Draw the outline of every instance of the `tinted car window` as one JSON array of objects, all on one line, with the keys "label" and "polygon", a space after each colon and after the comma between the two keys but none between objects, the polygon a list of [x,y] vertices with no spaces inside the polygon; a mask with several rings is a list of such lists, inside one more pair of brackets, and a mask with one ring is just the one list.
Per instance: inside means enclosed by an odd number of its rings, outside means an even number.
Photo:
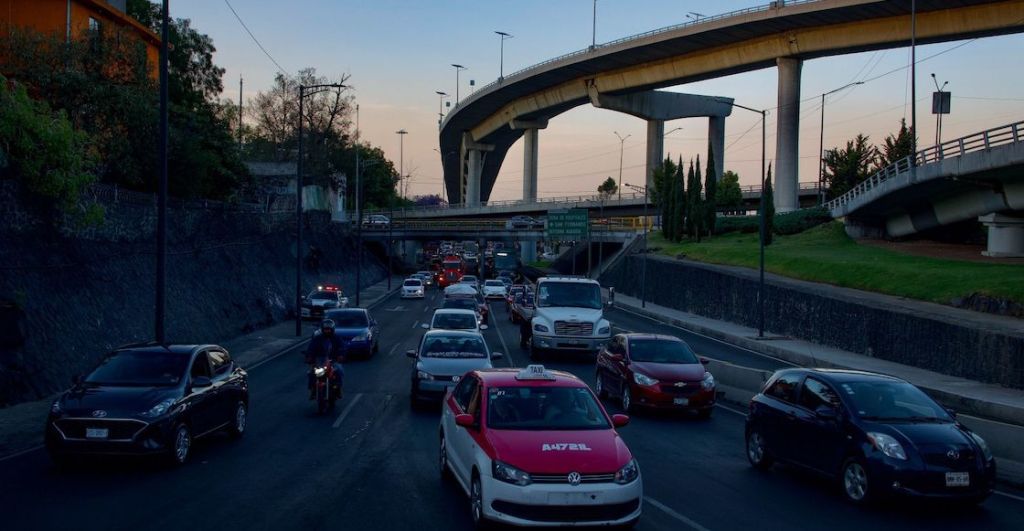
[{"label": "tinted car window", "polygon": [[496,387],[488,390],[487,426],[493,429],[524,430],[566,430],[609,429],[609,423],[588,389],[576,387],[520,387]]},{"label": "tinted car window", "polygon": [[684,342],[664,339],[634,339],[629,342],[629,354],[631,360],[640,362],[694,364],[699,363],[697,357]]},{"label": "tinted car window", "polygon": [[464,309],[476,311],[478,306],[475,300],[467,298],[454,298],[445,300],[442,306],[444,308]]},{"label": "tinted car window", "polygon": [[764,394],[791,403],[795,403],[796,393],[796,389],[800,379],[800,374],[789,374],[781,376],[766,390]]},{"label": "tinted car window", "polygon": [[445,313],[439,314],[434,318],[433,327],[438,328],[458,330],[476,330],[476,319],[475,315],[455,313]]},{"label": "tinted car window", "polygon": [[325,300],[329,300],[338,301],[338,292],[334,291],[317,291],[311,295],[310,299]]},{"label": "tinted car window", "polygon": [[948,413],[925,393],[909,383],[897,381],[865,381],[861,382],[845,382],[839,385],[839,392],[846,396],[851,403],[858,416],[868,420],[907,420],[930,419],[946,421],[953,421]]},{"label": "tinted car window", "polygon": [[205,352],[202,352],[197,355],[195,360],[193,363],[190,373],[193,379],[202,376],[209,377],[211,376],[209,364],[207,360],[207,356]]},{"label": "tinted car window", "polygon": [[425,336],[421,354],[424,358],[487,358],[487,349],[482,339],[478,337],[461,337],[441,335]]},{"label": "tinted car window", "polygon": [[189,357],[181,353],[163,352],[118,351],[108,354],[84,380],[88,384],[111,386],[170,386],[178,384],[185,372]]},{"label": "tinted car window", "polygon": [[468,407],[470,399],[477,387],[477,380],[474,378],[467,378],[462,380],[453,392],[453,397],[455,401],[463,411],[466,411]]},{"label": "tinted car window", "polygon": [[806,378],[800,397],[800,405],[814,411],[823,406],[831,408],[837,408],[840,404],[838,397],[832,389],[825,384],[813,378]]},{"label": "tinted car window", "polygon": [[208,352],[208,356],[212,371],[214,375],[220,375],[226,373],[230,366],[230,358],[226,352],[213,350]]},{"label": "tinted car window", "polygon": [[418,279],[408,279],[406,280],[405,280],[403,285],[406,286],[415,286],[417,287],[422,286],[422,281]]},{"label": "tinted car window", "polygon": [[341,310],[339,311],[330,311],[326,313],[325,318],[333,320],[337,328],[361,328],[367,326],[367,321],[366,314],[360,310]]}]

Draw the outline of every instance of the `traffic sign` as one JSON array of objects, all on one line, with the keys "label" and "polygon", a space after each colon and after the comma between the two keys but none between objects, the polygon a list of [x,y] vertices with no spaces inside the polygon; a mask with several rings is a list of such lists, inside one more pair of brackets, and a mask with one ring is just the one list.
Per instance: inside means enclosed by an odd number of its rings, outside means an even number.
[{"label": "traffic sign", "polygon": [[548,211],[546,226],[546,239],[561,240],[581,240],[587,238],[589,233],[589,222],[588,211],[585,209],[562,209]]}]

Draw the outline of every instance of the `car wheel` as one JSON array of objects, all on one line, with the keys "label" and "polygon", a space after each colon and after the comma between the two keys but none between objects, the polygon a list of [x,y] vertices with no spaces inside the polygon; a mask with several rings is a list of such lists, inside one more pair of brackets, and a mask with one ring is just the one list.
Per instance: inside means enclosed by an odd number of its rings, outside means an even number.
[{"label": "car wheel", "polygon": [[622,408],[625,413],[629,414],[633,413],[634,409],[631,396],[631,391],[628,385],[623,387],[621,399],[622,404]]},{"label": "car wheel", "polygon": [[604,377],[602,373],[598,371],[595,384],[595,391],[599,398],[604,399],[608,399],[608,392],[605,386],[604,381]]},{"label": "car wheel", "polygon": [[229,429],[229,434],[234,438],[240,438],[244,435],[247,424],[247,407],[245,403],[240,400],[236,405],[233,422]]},{"label": "car wheel", "polygon": [[171,464],[177,466],[185,464],[190,456],[192,444],[192,436],[188,425],[182,423],[177,425],[172,436],[171,447],[169,456]]},{"label": "car wheel", "polygon": [[471,482],[470,497],[471,516],[473,521],[474,527],[479,530],[484,530],[489,528],[488,522],[484,516],[483,511],[483,503],[481,483],[478,475],[475,471]]},{"label": "car wheel", "polygon": [[442,432],[440,437],[439,448],[439,467],[440,475],[442,480],[447,480],[451,478],[451,473],[448,464],[448,460],[446,448],[446,439]]},{"label": "car wheel", "polygon": [[841,479],[844,496],[849,501],[857,505],[865,504],[871,500],[873,492],[871,488],[870,480],[866,469],[861,461],[855,458],[850,458],[844,463],[842,471]]},{"label": "car wheel", "polygon": [[760,431],[755,428],[751,428],[747,434],[746,439],[746,450],[748,460],[753,467],[760,470],[767,470],[773,465],[773,459],[767,450],[764,438]]}]

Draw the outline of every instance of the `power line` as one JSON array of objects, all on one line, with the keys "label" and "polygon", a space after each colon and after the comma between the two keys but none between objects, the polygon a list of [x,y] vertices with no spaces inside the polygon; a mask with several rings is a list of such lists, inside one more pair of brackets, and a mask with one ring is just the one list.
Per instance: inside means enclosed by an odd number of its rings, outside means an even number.
[{"label": "power line", "polygon": [[244,29],[260,49],[280,71],[290,76],[291,76],[290,72],[279,64],[268,51],[255,36],[242,19],[230,3],[229,0],[224,0],[224,2]]}]

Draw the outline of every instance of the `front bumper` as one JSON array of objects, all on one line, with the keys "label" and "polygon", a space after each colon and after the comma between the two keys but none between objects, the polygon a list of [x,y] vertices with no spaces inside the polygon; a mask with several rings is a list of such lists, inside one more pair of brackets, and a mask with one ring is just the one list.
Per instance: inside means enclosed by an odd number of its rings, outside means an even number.
[{"label": "front bumper", "polygon": [[425,298],[425,290],[411,291],[405,291],[403,290],[401,294],[401,298]]},{"label": "front bumper", "polygon": [[643,493],[641,476],[629,484],[603,483],[583,484],[576,486],[565,484],[532,484],[524,487],[499,481],[487,475],[482,478],[483,510],[487,518],[508,524],[522,526],[610,526],[627,524],[640,518]]},{"label": "front bumper", "polygon": [[[151,455],[167,452],[171,446],[173,431],[173,423],[171,418],[167,417],[150,422],[134,419],[106,419],[100,420],[80,418],[48,419],[44,437],[46,450],[52,455],[137,456]],[[106,427],[111,431],[108,439],[90,439],[85,436],[84,431],[66,426],[70,421],[88,427]],[[117,429],[114,424],[130,423],[130,428]],[[63,428],[58,427],[56,421],[64,424]]]},{"label": "front bumper", "polygon": [[710,390],[704,389],[700,382],[687,382],[685,387],[677,388],[673,384],[661,383],[651,386],[631,385],[635,405],[659,409],[682,409],[696,411],[706,410],[714,407],[716,398],[716,390],[713,386]]},{"label": "front bumper", "polygon": [[[905,462],[900,462],[887,458],[881,459],[868,459],[867,468],[873,483],[880,491],[891,496],[899,496],[934,499],[983,499],[994,491],[996,477],[996,465],[994,460],[982,467],[978,466],[955,468],[950,468],[931,466],[917,467]],[[945,483],[946,472],[969,472],[969,485],[965,487],[947,487]]]},{"label": "front bumper", "polygon": [[532,336],[532,343],[535,348],[550,350],[585,351],[596,351],[609,341],[610,336],[604,337],[555,336],[553,335],[543,335],[535,331]]}]

